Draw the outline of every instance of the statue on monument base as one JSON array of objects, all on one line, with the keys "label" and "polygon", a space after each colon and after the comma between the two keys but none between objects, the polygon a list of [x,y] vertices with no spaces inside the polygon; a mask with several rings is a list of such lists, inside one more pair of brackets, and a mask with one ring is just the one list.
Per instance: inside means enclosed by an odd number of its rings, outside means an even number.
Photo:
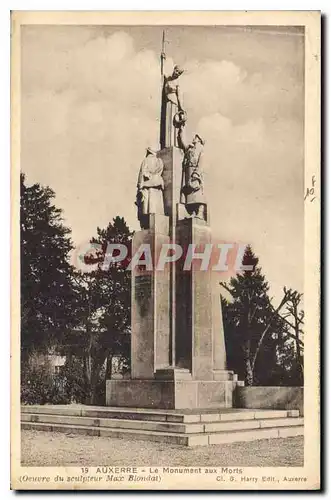
[{"label": "statue on monument base", "polygon": [[164,182],[162,176],[163,169],[164,167],[162,159],[158,158],[155,151],[149,147],[146,151],[146,156],[141,165],[138,178],[137,189],[136,203],[138,210],[138,218],[142,229],[148,229],[148,215],[153,214],[159,214],[164,215],[164,203],[163,198]]},{"label": "statue on monument base", "polygon": [[178,137],[178,145],[184,152],[182,181],[181,190],[181,203],[185,204],[186,209],[191,217],[206,220],[206,202],[204,194],[204,184],[202,164],[203,164],[203,153],[204,141],[197,133],[189,144],[187,144],[183,136],[183,126],[179,128]]},{"label": "statue on monument base", "polygon": [[[161,129],[160,138],[161,150],[165,147],[177,146],[177,138],[176,130],[185,123],[187,117],[182,105],[182,99],[178,80],[180,76],[184,71],[180,66],[175,65],[172,74],[168,76],[163,75],[162,102],[161,109]],[[165,59],[165,54],[161,53],[161,58]]]}]

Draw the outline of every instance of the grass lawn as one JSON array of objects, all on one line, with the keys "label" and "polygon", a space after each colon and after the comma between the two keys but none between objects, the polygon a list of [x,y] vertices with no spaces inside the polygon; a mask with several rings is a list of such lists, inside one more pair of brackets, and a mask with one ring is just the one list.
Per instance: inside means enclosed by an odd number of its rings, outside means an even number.
[{"label": "grass lawn", "polygon": [[51,432],[22,430],[21,453],[21,461],[23,466],[100,466],[104,465],[113,466],[147,466],[151,465],[170,466],[245,466],[264,467],[303,466],[303,437],[271,439],[222,445],[201,446],[189,448],[161,443],[103,437],[81,436],[77,435]]}]

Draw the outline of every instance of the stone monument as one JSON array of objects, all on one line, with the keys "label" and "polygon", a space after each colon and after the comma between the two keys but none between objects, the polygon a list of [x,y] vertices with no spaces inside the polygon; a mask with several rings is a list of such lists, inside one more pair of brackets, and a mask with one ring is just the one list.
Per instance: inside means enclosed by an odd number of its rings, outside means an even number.
[{"label": "stone monument", "polygon": [[183,259],[166,263],[163,269],[158,269],[156,263],[165,245],[179,245],[182,249],[195,248],[194,260],[199,260],[198,249],[212,242],[208,208],[204,190],[203,171],[203,158],[204,140],[197,133],[190,144],[186,142],[184,133],[187,116],[183,106],[178,80],[183,70],[177,65],[169,77],[163,75],[163,63],[165,56],[163,47],[161,59],[162,92],[160,138],[160,150],[156,152],[149,148],[139,171],[136,202],[141,229],[134,234],[132,245],[132,255],[143,245],[150,247],[153,263],[152,270],[140,265],[132,268],[132,307],[131,376],[130,380],[106,380],[106,405],[111,406],[169,409],[200,409],[232,407],[232,396],[237,377],[226,369],[226,358],[219,289],[213,286],[211,270],[200,270],[200,266],[192,265],[187,271],[183,265]]}]

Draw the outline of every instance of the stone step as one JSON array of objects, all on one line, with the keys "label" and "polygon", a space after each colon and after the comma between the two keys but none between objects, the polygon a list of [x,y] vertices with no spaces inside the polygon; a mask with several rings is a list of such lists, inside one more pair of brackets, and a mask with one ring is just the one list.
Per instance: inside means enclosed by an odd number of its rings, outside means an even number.
[{"label": "stone step", "polygon": [[235,431],[227,433],[226,432],[210,434],[208,436],[208,444],[223,444],[235,442],[252,441],[262,439],[268,439],[279,438],[292,437],[302,435],[304,435],[304,428],[301,424],[297,426],[285,427],[278,428],[274,427],[254,430],[247,430]]},{"label": "stone step", "polygon": [[22,429],[31,430],[39,430],[51,432],[58,432],[70,434],[75,434],[106,437],[142,440],[147,441],[161,442],[165,443],[192,446],[196,444],[207,445],[208,443],[208,437],[201,434],[196,434],[192,435],[186,434],[161,432],[130,429],[115,429],[104,427],[98,427],[71,425],[59,424],[54,424],[26,422],[22,422],[21,427]]},{"label": "stone step", "polygon": [[36,422],[43,423],[87,426],[111,428],[116,429],[131,429],[151,431],[178,433],[204,433],[204,424],[200,423],[188,423],[190,424],[167,422],[160,422],[154,421],[122,419],[104,418],[97,418],[74,416],[57,415],[37,414],[30,414],[26,413],[22,415],[21,421],[26,422]]},{"label": "stone step", "polygon": [[259,419],[231,421],[226,422],[220,421],[212,421],[205,423],[190,423],[186,424],[182,423],[162,422],[139,420],[103,418],[98,419],[90,417],[44,414],[22,413],[21,420],[24,422],[35,422],[55,424],[75,425],[124,429],[130,429],[177,433],[193,433],[216,432],[236,430],[265,428],[270,427],[288,427],[298,425],[303,425],[303,419],[286,417],[278,419]]},{"label": "stone step", "polygon": [[166,411],[158,411],[147,409],[99,407],[92,407],[88,406],[84,407],[73,407],[42,405],[33,405],[29,406],[22,406],[21,409],[22,413],[31,413],[74,416],[90,417],[97,418],[110,418],[119,419],[142,420],[164,422],[175,422],[177,423],[190,422],[200,423],[200,416],[192,413],[185,414],[177,413],[173,413]]},{"label": "stone step", "polygon": [[180,423],[222,422],[261,419],[268,419],[292,417],[299,417],[299,410],[257,410],[235,409],[229,409],[189,411],[182,410],[178,411],[164,410],[155,410],[131,408],[81,406],[73,407],[69,407],[65,405],[33,405],[29,406],[22,406],[21,409],[22,414],[30,413],[35,414],[58,415],[97,418],[107,418],[131,420]]},{"label": "stone step", "polygon": [[223,432],[192,434],[174,433],[129,429],[116,429],[104,427],[100,427],[77,425],[55,424],[36,422],[22,422],[21,427],[27,430],[37,430],[53,432],[60,432],[70,434],[74,434],[120,438],[143,440],[190,446],[205,446],[207,445],[264,439],[278,438],[303,435],[304,429],[302,425],[298,425],[289,427],[279,427],[261,428],[250,430],[240,430]]},{"label": "stone step", "polygon": [[123,419],[145,421],[167,422],[182,423],[200,423],[200,414],[189,413],[185,414],[148,410],[150,409],[120,408],[94,407],[76,408],[72,408],[44,406],[40,405],[41,406],[22,406],[22,414],[32,413],[35,414],[44,414],[61,415],[83,417]]},{"label": "stone step", "polygon": [[204,433],[215,433],[231,431],[237,431],[249,429],[254,430],[254,429],[273,428],[284,427],[301,426],[304,422],[304,418],[284,418],[280,419],[272,419],[262,420],[256,419],[252,420],[221,422],[215,422],[204,424]]}]

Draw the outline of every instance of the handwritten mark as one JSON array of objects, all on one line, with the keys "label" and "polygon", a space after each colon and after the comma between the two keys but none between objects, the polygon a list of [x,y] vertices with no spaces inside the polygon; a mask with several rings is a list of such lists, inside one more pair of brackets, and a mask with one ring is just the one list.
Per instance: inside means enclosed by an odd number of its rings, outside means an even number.
[{"label": "handwritten mark", "polygon": [[316,198],[315,194],[315,190],[316,178],[314,174],[312,177],[312,182],[311,187],[306,189],[306,193],[304,199],[305,201],[307,198],[310,199],[310,202],[314,201]]}]

